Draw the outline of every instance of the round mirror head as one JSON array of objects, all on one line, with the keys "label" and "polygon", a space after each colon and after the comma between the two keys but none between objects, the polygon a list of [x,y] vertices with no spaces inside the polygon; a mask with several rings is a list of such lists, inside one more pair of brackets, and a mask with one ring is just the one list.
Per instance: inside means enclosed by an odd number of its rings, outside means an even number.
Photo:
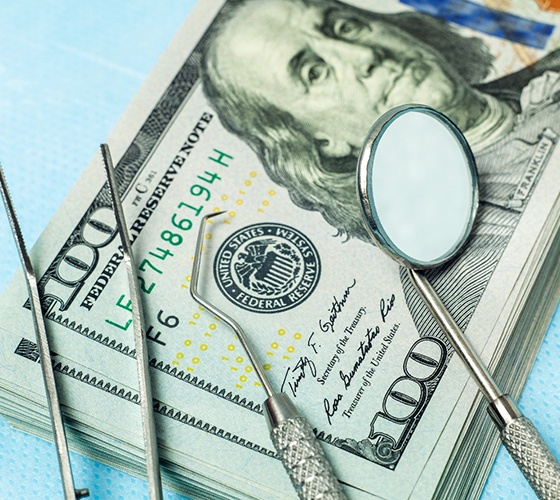
[{"label": "round mirror head", "polygon": [[448,118],[431,108],[420,105],[407,105],[395,108],[386,113],[374,124],[365,140],[358,163],[358,189],[364,220],[371,235],[380,247],[405,266],[416,269],[425,269],[438,266],[455,256],[465,242],[472,228],[478,205],[478,178],[473,155],[463,135]]}]

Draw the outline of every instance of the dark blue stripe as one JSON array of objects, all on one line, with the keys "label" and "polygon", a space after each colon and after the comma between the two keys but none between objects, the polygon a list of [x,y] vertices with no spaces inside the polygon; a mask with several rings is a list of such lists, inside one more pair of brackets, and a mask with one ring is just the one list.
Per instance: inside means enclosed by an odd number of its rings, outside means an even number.
[{"label": "dark blue stripe", "polygon": [[497,10],[466,0],[399,0],[403,3],[419,11],[441,19],[447,22],[451,22],[474,29],[480,32],[538,49],[544,49],[554,29],[553,25],[542,23]]}]

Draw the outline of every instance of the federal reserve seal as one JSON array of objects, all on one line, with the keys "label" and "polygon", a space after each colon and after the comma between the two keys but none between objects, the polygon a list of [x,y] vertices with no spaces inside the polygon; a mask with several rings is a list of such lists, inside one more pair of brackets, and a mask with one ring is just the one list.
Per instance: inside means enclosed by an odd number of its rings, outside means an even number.
[{"label": "federal reserve seal", "polygon": [[308,238],[299,231],[286,225],[275,223],[263,223],[248,226],[234,233],[221,245],[214,262],[214,275],[220,289],[228,299],[240,307],[254,312],[267,313],[284,311],[293,308],[305,301],[316,288],[320,275],[320,260],[317,250]]}]

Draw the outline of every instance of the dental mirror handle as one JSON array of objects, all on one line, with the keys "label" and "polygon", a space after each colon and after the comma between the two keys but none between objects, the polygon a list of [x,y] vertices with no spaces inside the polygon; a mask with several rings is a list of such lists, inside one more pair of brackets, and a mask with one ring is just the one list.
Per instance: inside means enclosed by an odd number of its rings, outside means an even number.
[{"label": "dental mirror handle", "polygon": [[500,431],[501,440],[517,465],[539,498],[551,500],[560,498],[560,465],[529,418],[524,417],[515,403],[509,395],[504,395],[489,404],[488,411],[493,418]]},{"label": "dental mirror handle", "polygon": [[424,275],[408,268],[409,277],[435,319],[469,370],[489,404],[487,409],[500,431],[501,440],[517,465],[539,498],[549,500],[560,499],[560,465],[530,420],[523,415],[511,397],[501,391],[466,338]]},{"label": "dental mirror handle", "polygon": [[271,434],[271,439],[276,449],[298,495],[301,500],[343,500],[347,498],[343,491],[333,470],[312,428],[306,419],[302,417],[286,394],[278,393],[269,397],[265,402],[265,412]]}]

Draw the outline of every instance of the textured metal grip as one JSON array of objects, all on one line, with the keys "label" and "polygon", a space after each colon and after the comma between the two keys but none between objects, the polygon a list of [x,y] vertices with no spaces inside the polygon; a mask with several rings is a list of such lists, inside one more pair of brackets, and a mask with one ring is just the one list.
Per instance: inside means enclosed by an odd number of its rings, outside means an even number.
[{"label": "textured metal grip", "polygon": [[280,455],[284,466],[300,499],[305,500],[342,500],[346,498],[336,477],[309,423],[302,417],[295,417],[281,422],[271,433],[271,438],[276,449]]},{"label": "textured metal grip", "polygon": [[560,499],[560,466],[530,420],[524,417],[519,417],[509,423],[501,432],[502,441],[512,457],[540,499],[555,500]]}]

